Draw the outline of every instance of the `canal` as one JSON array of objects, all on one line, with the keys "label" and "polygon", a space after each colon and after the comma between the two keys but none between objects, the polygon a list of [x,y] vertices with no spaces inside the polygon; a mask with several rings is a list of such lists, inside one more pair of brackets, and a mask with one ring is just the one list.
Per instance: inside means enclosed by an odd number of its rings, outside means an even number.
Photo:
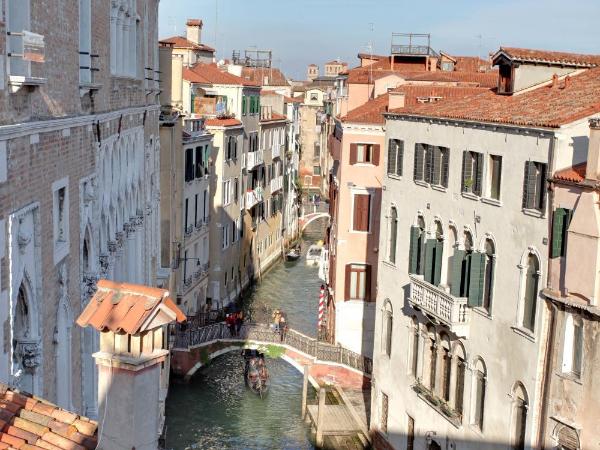
[{"label": "canal", "polygon": [[[167,434],[167,449],[174,450],[201,449],[237,449],[259,450],[292,449],[296,450],[315,449],[309,439],[309,431],[302,421],[300,416],[302,383],[302,374],[282,359],[271,359],[267,361],[271,376],[271,385],[268,395],[262,400],[246,389],[243,379],[243,360],[235,351],[214,359],[209,366],[199,371],[189,383],[172,383],[166,407]],[[268,321],[273,310],[279,308],[286,312],[289,326],[307,335],[316,336],[318,298],[320,283],[316,267],[306,267],[304,257],[296,262],[278,262],[248,294],[243,303],[247,316],[258,322]],[[302,249],[304,254],[309,245],[323,238],[324,230],[322,220],[308,226],[302,242]]]}]

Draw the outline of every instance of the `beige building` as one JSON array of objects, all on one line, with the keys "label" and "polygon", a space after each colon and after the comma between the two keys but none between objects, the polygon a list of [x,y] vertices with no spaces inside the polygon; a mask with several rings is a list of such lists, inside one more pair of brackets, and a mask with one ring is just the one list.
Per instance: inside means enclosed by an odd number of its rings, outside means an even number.
[{"label": "beige building", "polygon": [[202,34],[203,22],[199,19],[188,19],[186,23],[186,32],[185,36],[175,36],[163,39],[159,42],[166,44],[171,44],[173,47],[173,58],[180,59],[183,66],[192,66],[198,63],[210,64],[214,62],[215,54],[215,49],[203,43],[202,42]]},{"label": "beige building", "polygon": [[376,382],[372,397],[372,426],[379,447],[438,449],[447,446],[464,449],[537,448],[545,404],[542,397],[547,315],[541,293],[550,269],[545,256],[550,242],[547,173],[586,159],[589,116],[599,114],[600,76],[597,57],[501,47],[493,59],[500,72],[498,89],[450,101],[442,99],[390,111],[386,116],[386,150],[401,149],[396,158],[402,165],[382,180],[383,189],[374,349],[374,375]]},{"label": "beige building", "polygon": [[335,60],[325,63],[324,67],[325,71],[324,76],[327,77],[336,77],[341,73],[347,71],[348,67],[347,63],[338,60]]},{"label": "beige building", "polygon": [[[109,2],[77,1],[66,10],[59,1],[11,0],[1,3],[0,44],[9,51],[0,60],[0,256],[0,298],[6,306],[2,311],[4,355],[0,360],[0,379],[93,417],[97,415],[96,367],[91,355],[99,348],[95,334],[73,330],[73,320],[88,302],[98,277],[151,284],[156,284],[159,253],[159,218],[158,53],[156,49],[158,0],[121,0]],[[51,11],[61,11],[60,26]]]}]

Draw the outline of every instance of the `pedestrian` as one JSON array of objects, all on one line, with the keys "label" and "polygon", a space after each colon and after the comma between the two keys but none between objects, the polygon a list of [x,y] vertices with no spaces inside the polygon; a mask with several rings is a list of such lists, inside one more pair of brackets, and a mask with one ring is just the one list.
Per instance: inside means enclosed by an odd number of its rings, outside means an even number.
[{"label": "pedestrian", "polygon": [[240,336],[240,332],[243,322],[243,314],[240,310],[236,315],[235,320],[236,331],[236,335],[239,337]]},{"label": "pedestrian", "polygon": [[279,325],[280,341],[283,342],[285,337],[285,335],[287,328],[285,316],[282,314],[280,317],[279,321]]},{"label": "pedestrian", "polygon": [[235,337],[235,319],[234,319],[232,314],[227,314],[226,319],[226,324],[229,328],[230,333],[230,337]]}]

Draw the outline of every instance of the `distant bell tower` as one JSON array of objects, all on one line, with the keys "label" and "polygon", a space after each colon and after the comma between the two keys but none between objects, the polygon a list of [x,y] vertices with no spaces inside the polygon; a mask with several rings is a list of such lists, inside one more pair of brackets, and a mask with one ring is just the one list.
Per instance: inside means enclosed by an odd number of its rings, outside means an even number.
[{"label": "distant bell tower", "polygon": [[307,79],[311,81],[314,81],[319,75],[319,68],[318,66],[314,64],[310,64],[308,67],[307,72]]}]

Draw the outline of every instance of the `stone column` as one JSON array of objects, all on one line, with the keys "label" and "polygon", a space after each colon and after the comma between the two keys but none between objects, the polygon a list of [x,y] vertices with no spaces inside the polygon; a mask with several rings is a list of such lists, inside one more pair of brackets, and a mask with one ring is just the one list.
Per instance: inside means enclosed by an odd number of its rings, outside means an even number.
[{"label": "stone column", "polygon": [[450,386],[449,395],[449,405],[453,408],[455,407],[456,395],[456,385],[458,366],[458,358],[456,355],[452,355],[451,362]]},{"label": "stone column", "polygon": [[417,363],[416,378],[425,384],[424,375],[425,377],[425,365],[424,361],[425,349],[425,345],[428,344],[428,340],[424,334],[421,331],[418,335],[419,344],[418,349],[419,354],[417,356]]}]

